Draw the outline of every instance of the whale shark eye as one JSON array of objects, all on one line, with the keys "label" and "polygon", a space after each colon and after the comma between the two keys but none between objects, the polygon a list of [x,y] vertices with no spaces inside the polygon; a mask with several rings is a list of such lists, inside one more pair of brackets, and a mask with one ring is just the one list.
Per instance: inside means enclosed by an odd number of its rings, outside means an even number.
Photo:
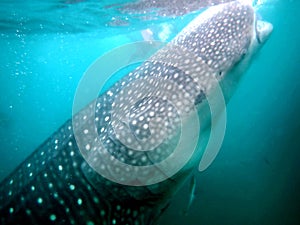
[{"label": "whale shark eye", "polygon": [[221,77],[222,75],[223,77],[223,71],[219,71],[218,75]]},{"label": "whale shark eye", "polygon": [[243,52],[241,57],[242,59],[246,56],[246,52]]}]

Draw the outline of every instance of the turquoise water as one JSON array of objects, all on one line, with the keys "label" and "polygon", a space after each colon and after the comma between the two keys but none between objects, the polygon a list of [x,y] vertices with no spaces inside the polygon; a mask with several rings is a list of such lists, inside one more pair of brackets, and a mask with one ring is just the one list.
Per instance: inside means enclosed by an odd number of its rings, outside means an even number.
[{"label": "turquoise water", "polygon": [[[300,1],[269,1],[258,10],[263,18],[274,25],[274,33],[259,53],[244,76],[236,92],[227,107],[227,127],[225,139],[220,152],[213,164],[206,171],[197,174],[196,198],[186,217],[182,213],[188,200],[187,186],[180,192],[161,220],[160,224],[180,225],[185,224],[197,225],[230,224],[300,224],[298,213],[300,208],[300,176],[298,172],[300,165],[300,141],[298,137],[300,133],[300,100],[300,84],[299,73],[300,58],[298,53],[300,36],[299,27],[299,18]],[[67,27],[57,27],[49,25],[52,14],[43,10],[44,6],[38,5],[37,22],[31,25],[37,29],[17,27],[13,24],[9,27],[5,20],[1,20],[0,85],[0,137],[1,143],[0,180],[6,176],[65,121],[71,116],[73,98],[78,82],[89,65],[100,56],[113,48],[129,42],[143,40],[141,29],[152,28],[156,39],[163,31],[167,42],[196,15],[192,14],[184,17],[142,21],[137,20],[123,26],[115,26],[115,10],[108,11],[106,17],[101,17],[105,22],[97,27],[97,22],[86,28],[82,25],[72,27],[72,20],[77,20],[74,16],[69,18]],[[16,4],[15,9],[17,15],[27,12],[23,5]],[[67,8],[69,13],[81,11],[80,4],[75,8]],[[7,6],[2,2],[1,11]],[[79,20],[88,20],[86,15]],[[64,11],[58,10],[60,16]],[[120,23],[127,20],[122,18]]]}]

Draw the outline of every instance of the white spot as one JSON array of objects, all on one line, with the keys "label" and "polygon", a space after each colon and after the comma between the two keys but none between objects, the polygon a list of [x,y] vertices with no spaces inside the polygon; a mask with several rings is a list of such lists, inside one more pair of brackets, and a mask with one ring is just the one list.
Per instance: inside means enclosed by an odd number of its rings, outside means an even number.
[{"label": "white spot", "polygon": [[189,58],[188,60],[187,58],[184,62],[185,64],[189,64],[190,62]]},{"label": "white spot", "polygon": [[168,114],[168,117],[172,117],[173,115],[173,113],[172,112],[168,112],[167,116]]},{"label": "white spot", "polygon": [[88,132],[88,129],[85,129],[84,132],[84,134],[88,134],[89,130]]},{"label": "white spot", "polygon": [[113,92],[109,91],[106,93],[110,96],[113,96]]},{"label": "white spot", "polygon": [[151,112],[150,110],[149,115],[151,117],[155,116],[155,114],[152,110]]},{"label": "white spot", "polygon": [[99,199],[96,197],[94,197],[93,200],[95,203],[99,203]]},{"label": "white spot", "polygon": [[91,148],[90,144],[88,144],[85,146],[86,150],[90,150]]},{"label": "white spot", "polygon": [[167,90],[171,90],[172,89],[172,85],[168,85],[167,88]]},{"label": "white spot", "polygon": [[71,191],[75,190],[75,185],[71,184],[70,183],[69,188]]},{"label": "white spot", "polygon": [[38,198],[37,201],[38,204],[42,204],[43,203],[43,199],[42,198]]},{"label": "white spot", "polygon": [[77,201],[78,206],[79,205],[82,205],[82,201],[83,202],[81,198],[80,197]]},{"label": "white spot", "polygon": [[10,208],[9,210],[9,214],[10,212],[11,214],[14,212],[14,208]]},{"label": "white spot", "polygon": [[51,221],[55,221],[56,219],[56,215],[55,214],[51,214],[49,218],[50,218]]},{"label": "white spot", "polygon": [[144,156],[141,158],[142,162],[146,162],[147,158],[148,157]]},{"label": "white spot", "polygon": [[28,169],[31,165],[31,163],[28,163],[27,165]]},{"label": "white spot", "polygon": [[94,222],[92,221],[87,221],[86,225],[94,225]]},{"label": "white spot", "polygon": [[33,186],[31,186],[31,190],[34,191],[35,191],[35,187]]},{"label": "white spot", "polygon": [[58,168],[61,172],[63,169],[64,168],[60,165],[59,164]]}]

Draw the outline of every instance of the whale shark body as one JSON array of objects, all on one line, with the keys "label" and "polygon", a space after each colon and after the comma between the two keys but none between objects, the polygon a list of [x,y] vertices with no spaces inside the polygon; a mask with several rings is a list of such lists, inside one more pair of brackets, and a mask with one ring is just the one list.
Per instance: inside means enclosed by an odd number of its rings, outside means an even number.
[{"label": "whale shark body", "polygon": [[[196,150],[186,165],[177,171],[174,175],[168,176],[158,182],[151,182],[156,173],[144,170],[142,178],[138,180],[134,174],[139,169],[159,163],[171,155],[176,142],[180,125],[179,119],[184,116],[184,121],[188,121],[191,110],[205,104],[205,98],[213,93],[214,87],[224,81],[225,92],[232,87],[229,85],[239,79],[239,75],[231,76],[231,72],[250,58],[258,47],[263,43],[272,31],[272,25],[257,19],[252,5],[236,1],[211,7],[197,17],[169,43],[136,69],[120,80],[94,101],[62,126],[35,151],[9,176],[0,185],[0,224],[78,224],[95,225],[126,224],[145,225],[156,224],[159,217],[167,207],[172,197],[190,175],[199,158]],[[120,168],[120,162],[130,167]],[[88,135],[95,131],[98,137]],[[96,155],[104,149],[106,153]],[[105,172],[106,176],[101,175],[101,170]],[[147,152],[142,148],[152,149]],[[176,166],[175,160],[171,166]],[[167,99],[172,99],[171,104]],[[122,97],[116,100],[118,95]]]}]

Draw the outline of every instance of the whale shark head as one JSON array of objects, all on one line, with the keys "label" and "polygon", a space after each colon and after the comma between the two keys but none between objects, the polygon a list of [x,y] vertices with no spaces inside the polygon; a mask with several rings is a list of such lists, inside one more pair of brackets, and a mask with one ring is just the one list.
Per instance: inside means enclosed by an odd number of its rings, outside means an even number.
[{"label": "whale shark head", "polygon": [[263,43],[267,40],[273,29],[272,24],[258,19],[254,9],[249,3],[245,3],[245,1],[233,1],[233,2],[217,5],[206,10],[190,23],[177,37],[174,42],[178,45],[184,46],[202,59],[212,70],[212,74],[217,75],[216,77],[221,78],[225,75],[238,63],[239,63],[245,59],[249,59]]}]

